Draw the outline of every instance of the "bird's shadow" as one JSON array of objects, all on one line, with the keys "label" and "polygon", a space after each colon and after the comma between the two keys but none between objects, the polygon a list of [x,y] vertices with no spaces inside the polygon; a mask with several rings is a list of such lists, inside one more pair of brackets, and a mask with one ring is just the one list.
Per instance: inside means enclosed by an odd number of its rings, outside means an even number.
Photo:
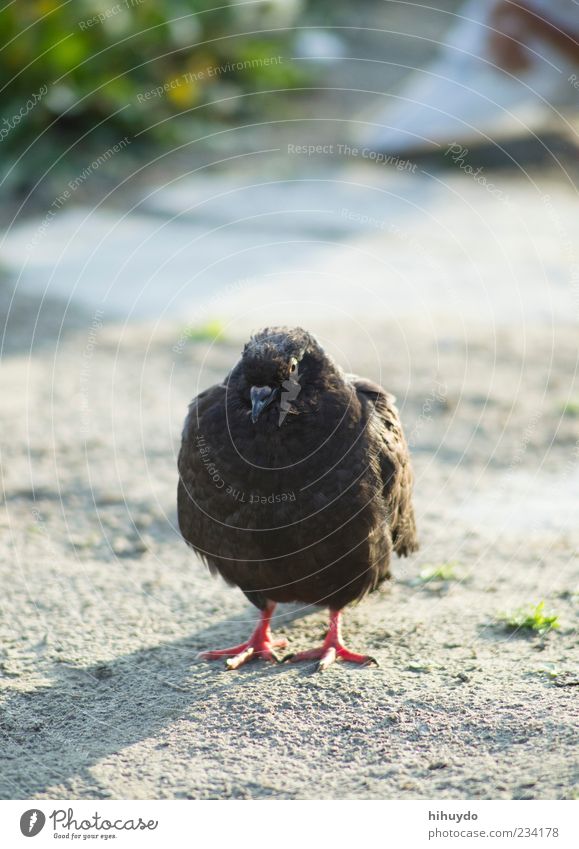
[{"label": "bird's shadow", "polygon": [[[158,736],[180,717],[195,723],[196,707],[226,687],[229,698],[239,695],[239,704],[243,705],[243,689],[265,676],[311,674],[314,666],[254,663],[234,672],[227,671],[223,663],[201,661],[196,657],[200,649],[238,642],[247,637],[238,617],[232,617],[183,639],[160,644],[87,666],[53,660],[47,663],[44,680],[34,689],[18,687],[18,681],[4,689],[6,695],[0,711],[0,729],[1,741],[0,798],[6,799],[38,797],[48,793],[51,786],[66,789],[69,780],[80,779],[87,790],[82,792],[85,798],[106,798],[109,794],[90,771],[97,762],[145,739]],[[273,625],[281,631],[315,610],[283,606]],[[201,723],[196,730],[205,734]]]}]

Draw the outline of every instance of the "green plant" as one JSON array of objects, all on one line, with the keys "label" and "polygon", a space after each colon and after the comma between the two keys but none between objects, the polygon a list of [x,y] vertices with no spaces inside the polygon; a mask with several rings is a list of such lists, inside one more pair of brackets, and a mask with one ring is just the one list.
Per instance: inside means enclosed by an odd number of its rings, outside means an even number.
[{"label": "green plant", "polygon": [[553,663],[547,663],[542,666],[534,670],[532,670],[531,674],[545,677],[552,681],[555,681],[562,671],[560,667]]},{"label": "green plant", "polygon": [[419,575],[418,583],[441,582],[448,582],[460,580],[460,576],[455,572],[458,565],[458,561],[452,561],[434,566],[427,566],[422,569]]},{"label": "green plant", "polygon": [[545,613],[545,602],[542,601],[535,605],[530,604],[507,613],[503,612],[498,614],[496,618],[510,630],[529,630],[540,634],[544,634],[552,630],[560,629],[559,616],[553,612]]}]

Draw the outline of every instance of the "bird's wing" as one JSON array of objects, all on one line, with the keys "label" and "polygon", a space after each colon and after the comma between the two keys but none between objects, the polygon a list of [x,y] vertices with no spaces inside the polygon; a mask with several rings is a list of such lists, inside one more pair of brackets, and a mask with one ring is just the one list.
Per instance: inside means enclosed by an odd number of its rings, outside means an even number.
[{"label": "bird's wing", "polygon": [[200,492],[206,487],[206,500],[210,500],[216,491],[211,485],[202,459],[208,455],[213,456],[214,448],[211,444],[214,417],[223,406],[227,389],[223,383],[213,386],[202,392],[191,402],[182,433],[182,441],[178,459],[179,476],[177,501],[179,526],[183,536],[190,545],[194,545],[200,533],[201,514],[192,496],[193,491]]},{"label": "bird's wing", "polygon": [[216,405],[223,405],[227,388],[226,383],[224,383],[214,385],[203,391],[193,399],[188,408],[188,414],[185,420],[182,435],[183,442],[188,441],[192,437],[199,435],[210,435],[202,433],[202,422],[204,417],[211,414],[211,408]]},{"label": "bird's wing", "polygon": [[375,432],[379,447],[379,458],[383,484],[383,493],[389,510],[391,531],[394,550],[402,557],[418,549],[418,543],[414,511],[412,501],[413,476],[408,448],[404,435],[394,397],[373,381],[353,375],[347,375],[359,396],[370,401],[375,415],[369,423]]}]

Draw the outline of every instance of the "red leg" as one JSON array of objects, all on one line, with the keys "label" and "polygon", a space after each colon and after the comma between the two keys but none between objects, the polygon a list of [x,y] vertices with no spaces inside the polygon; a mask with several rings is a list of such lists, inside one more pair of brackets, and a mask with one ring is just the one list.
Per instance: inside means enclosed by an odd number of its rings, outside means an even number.
[{"label": "red leg", "polygon": [[294,663],[303,660],[319,660],[318,671],[322,672],[337,660],[341,660],[366,665],[379,665],[373,657],[356,653],[347,649],[342,642],[341,627],[341,611],[330,610],[330,627],[322,648],[310,650],[288,656],[284,659]]},{"label": "red leg", "polygon": [[256,658],[277,662],[278,658],[271,649],[278,647],[286,647],[288,642],[284,638],[273,640],[271,636],[270,623],[275,606],[274,602],[269,602],[267,607],[260,614],[260,619],[253,633],[247,642],[228,648],[201,652],[197,657],[207,660],[226,658],[226,668],[235,670],[245,663]]}]

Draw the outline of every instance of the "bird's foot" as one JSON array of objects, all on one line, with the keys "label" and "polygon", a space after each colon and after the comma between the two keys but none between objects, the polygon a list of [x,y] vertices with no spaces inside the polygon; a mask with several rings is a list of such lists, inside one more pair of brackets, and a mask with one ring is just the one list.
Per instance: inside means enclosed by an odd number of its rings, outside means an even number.
[{"label": "bird's foot", "polygon": [[303,661],[319,660],[317,667],[317,671],[322,672],[326,670],[331,664],[338,660],[356,663],[365,666],[374,665],[378,666],[377,660],[371,656],[357,653],[351,651],[341,644],[328,646],[325,642],[322,647],[318,649],[309,650],[286,656],[283,660],[292,663]]},{"label": "bird's foot", "polygon": [[378,666],[377,660],[371,656],[353,652],[346,648],[342,641],[340,623],[341,611],[331,611],[330,618],[330,628],[327,636],[321,648],[301,652],[284,657],[282,661],[293,662],[318,660],[317,671],[324,672],[330,665],[339,660],[355,663],[365,666],[374,665]]},{"label": "bird's foot", "polygon": [[225,666],[231,670],[236,669],[248,662],[257,658],[276,663],[280,660],[274,652],[273,648],[285,648],[288,644],[287,640],[282,638],[273,640],[254,640],[253,637],[246,642],[233,647],[223,649],[206,651],[199,653],[198,658],[205,660],[215,660],[223,658],[227,658]]},{"label": "bird's foot", "polygon": [[280,660],[273,651],[274,648],[285,648],[289,644],[285,638],[271,639],[270,622],[274,607],[272,603],[261,614],[261,618],[249,640],[236,646],[223,649],[204,651],[198,654],[198,659],[213,660],[227,658],[225,666],[231,670],[236,669],[248,662],[257,658],[276,663]]}]

